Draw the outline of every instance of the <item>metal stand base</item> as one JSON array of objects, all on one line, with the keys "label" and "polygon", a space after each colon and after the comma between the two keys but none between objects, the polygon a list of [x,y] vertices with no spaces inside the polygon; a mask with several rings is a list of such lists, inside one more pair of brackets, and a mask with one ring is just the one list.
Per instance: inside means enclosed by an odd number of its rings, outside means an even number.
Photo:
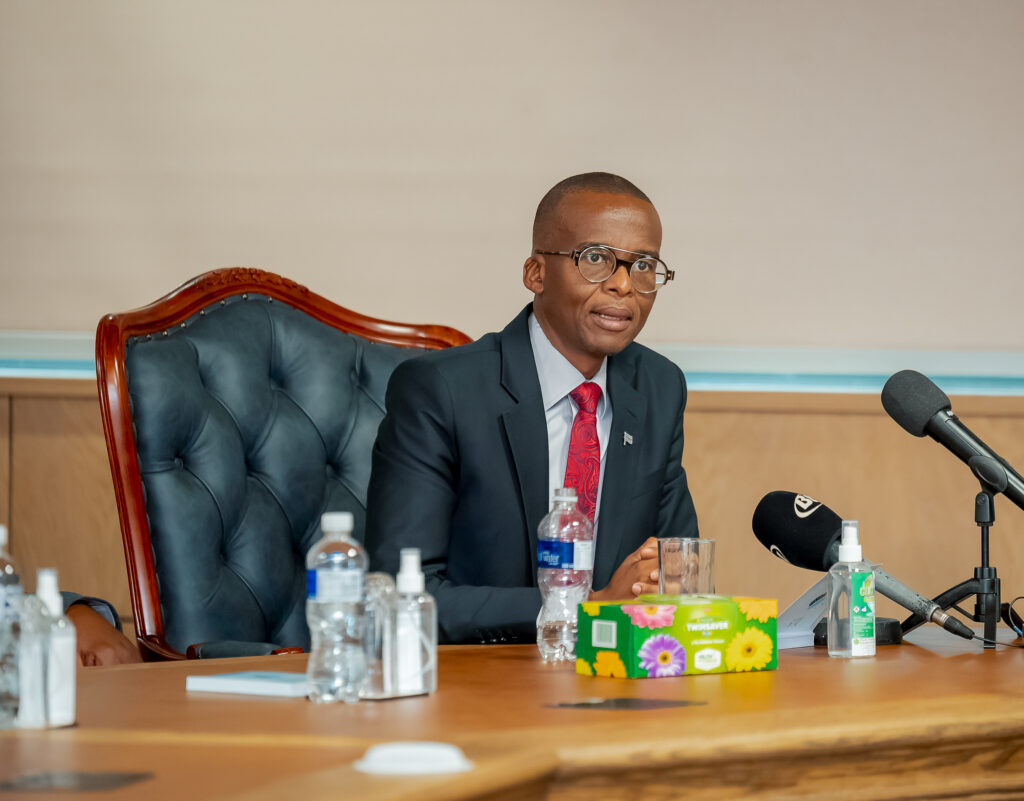
[{"label": "metal stand base", "polygon": [[[984,631],[985,649],[993,649],[996,635],[996,627],[1000,617],[1000,581],[996,574],[996,568],[981,566],[974,569],[975,577],[951,588],[932,599],[944,610],[955,609],[967,618],[983,624]],[[926,622],[920,615],[913,614],[902,621],[901,626],[904,635]],[[958,604],[973,595],[976,599],[973,614],[964,610]]]},{"label": "metal stand base", "polygon": [[[1005,472],[1001,489],[990,477],[992,470],[1003,469],[997,465],[986,464],[993,460],[976,460],[985,464],[977,465],[975,459],[970,460],[972,469],[981,481],[982,489],[975,498],[975,522],[981,529],[981,566],[975,568],[973,578],[960,583],[935,597],[933,601],[944,610],[954,609],[969,619],[983,624],[984,649],[995,649],[996,626],[1000,618],[1000,583],[995,567],[989,564],[989,529],[995,523],[993,490],[998,492],[1005,488]],[[921,615],[913,614],[902,622],[901,627],[904,634],[927,622]],[[975,596],[974,613],[969,613],[957,604],[971,596]]]}]

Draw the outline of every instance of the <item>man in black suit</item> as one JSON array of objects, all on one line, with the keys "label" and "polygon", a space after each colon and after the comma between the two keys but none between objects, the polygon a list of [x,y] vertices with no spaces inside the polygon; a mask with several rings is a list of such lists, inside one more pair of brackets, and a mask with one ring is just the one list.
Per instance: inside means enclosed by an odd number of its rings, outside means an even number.
[{"label": "man in black suit", "polygon": [[537,525],[547,511],[552,485],[561,486],[569,447],[569,429],[578,408],[568,393],[578,382],[596,382],[602,389],[595,414],[601,457],[595,521],[596,541],[593,600],[630,598],[657,589],[656,536],[697,536],[696,516],[681,463],[686,386],[682,372],[667,359],[634,342],[652,309],[656,292],[673,277],[659,257],[662,234],[659,216],[647,196],[625,179],[605,173],[588,173],[561,181],[542,199],[534,222],[533,251],[523,266],[523,283],[535,298],[505,329],[464,346],[430,353],[402,363],[393,373],[386,396],[387,413],[378,431],[368,494],[366,536],[372,570],[397,571],[400,547],[420,547],[428,590],[438,601],[441,642],[511,642],[536,640],[535,621],[541,602],[536,582]]}]

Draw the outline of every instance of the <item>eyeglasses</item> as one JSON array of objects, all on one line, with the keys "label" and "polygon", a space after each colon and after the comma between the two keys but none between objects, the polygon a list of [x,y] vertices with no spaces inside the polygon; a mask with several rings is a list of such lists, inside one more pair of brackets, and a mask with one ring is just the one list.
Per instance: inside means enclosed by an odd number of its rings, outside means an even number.
[{"label": "eyeglasses", "polygon": [[[636,291],[645,294],[651,294],[655,292],[674,277],[674,271],[669,269],[665,263],[658,258],[648,254],[631,251],[600,244],[579,246],[571,252],[536,250],[536,254],[565,256],[573,260],[583,278],[592,283],[601,283],[612,276],[620,264],[626,265],[631,282]],[[637,258],[631,260],[619,258],[618,254],[628,254]]]}]

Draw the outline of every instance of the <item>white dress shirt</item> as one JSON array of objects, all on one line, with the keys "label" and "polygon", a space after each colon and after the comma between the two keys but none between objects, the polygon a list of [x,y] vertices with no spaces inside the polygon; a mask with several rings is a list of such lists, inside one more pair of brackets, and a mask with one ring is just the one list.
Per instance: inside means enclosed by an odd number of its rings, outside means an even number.
[{"label": "white dress shirt", "polygon": [[551,491],[556,487],[563,487],[572,425],[578,406],[568,394],[582,383],[589,381],[600,385],[601,395],[596,412],[596,421],[600,450],[600,467],[594,525],[595,541],[598,527],[598,519],[606,460],[607,444],[610,434],[612,415],[611,403],[607,391],[607,359],[603,360],[600,368],[593,378],[587,379],[551,344],[533,313],[529,318],[529,332],[545,410],[548,436],[549,477],[548,482],[549,509]]}]

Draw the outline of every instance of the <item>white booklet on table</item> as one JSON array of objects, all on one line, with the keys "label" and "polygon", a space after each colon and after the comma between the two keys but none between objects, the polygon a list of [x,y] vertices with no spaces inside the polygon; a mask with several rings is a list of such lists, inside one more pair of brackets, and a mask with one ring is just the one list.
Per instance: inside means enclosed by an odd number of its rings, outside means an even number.
[{"label": "white booklet on table", "polygon": [[186,691],[229,693],[286,697],[303,697],[307,695],[307,682],[305,674],[286,672],[260,671],[245,671],[233,673],[206,675],[191,675],[186,677]]}]

